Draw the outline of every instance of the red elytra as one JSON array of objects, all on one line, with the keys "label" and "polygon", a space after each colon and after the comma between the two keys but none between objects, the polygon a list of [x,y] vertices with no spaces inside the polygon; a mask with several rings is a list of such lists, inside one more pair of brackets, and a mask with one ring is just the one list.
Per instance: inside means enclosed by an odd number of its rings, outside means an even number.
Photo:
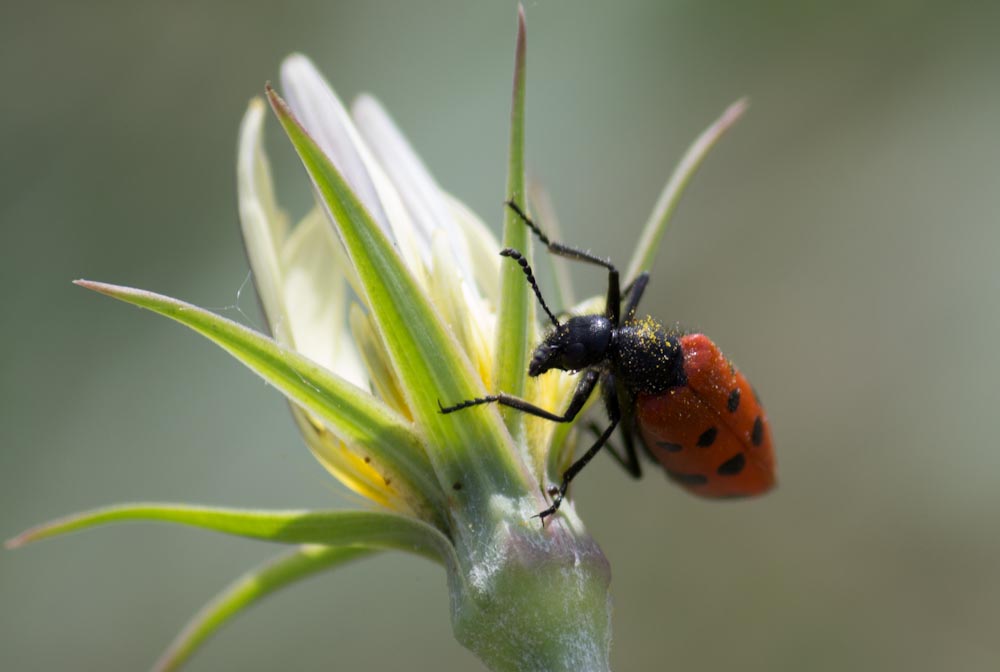
[{"label": "red elytra", "polygon": [[646,447],[663,467],[670,478],[694,494],[712,498],[722,498],[758,495],[770,490],[775,485],[775,464],[769,424],[764,410],[750,384],[706,335],[695,332],[679,338],[683,359],[684,383],[658,394],[638,393],[635,400],[636,426]]},{"label": "red elytra", "polygon": [[608,269],[608,287],[604,313],[572,316],[560,322],[547,306],[528,263],[519,251],[508,248],[499,253],[517,262],[553,327],[533,352],[528,374],[535,377],[554,369],[579,373],[579,381],[570,402],[561,414],[537,406],[528,401],[502,392],[438,407],[445,414],[484,404],[497,403],[553,422],[573,422],[599,384],[609,422],[589,449],[563,473],[560,486],[548,489],[553,504],[535,516],[544,520],[557,512],[572,480],[605,445],[618,427],[624,444],[622,453],[609,446],[609,453],[635,478],[642,474],[634,436],[638,434],[649,454],[663,465],[668,476],[692,492],[713,499],[762,494],[774,486],[774,458],[768,421],[752,387],[706,336],[665,329],[652,318],[637,318],[636,310],[650,278],[644,271],[622,291],[617,268],[608,259],[548,239],[514,201],[506,203],[553,254]]}]

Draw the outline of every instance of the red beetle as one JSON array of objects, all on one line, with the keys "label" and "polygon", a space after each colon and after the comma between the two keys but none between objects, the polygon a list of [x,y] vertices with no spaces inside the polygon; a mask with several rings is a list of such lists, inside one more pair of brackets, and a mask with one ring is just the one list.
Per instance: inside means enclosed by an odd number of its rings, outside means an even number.
[{"label": "red beetle", "polygon": [[517,250],[503,249],[500,254],[518,261],[541,306],[554,326],[533,353],[528,375],[537,376],[551,369],[581,372],[581,377],[567,410],[560,415],[538,407],[522,399],[502,393],[469,400],[448,407],[440,406],[443,414],[482,404],[497,403],[555,422],[573,422],[599,382],[610,423],[593,445],[564,472],[560,486],[551,490],[553,504],[537,515],[543,520],[557,511],[572,480],[601,449],[616,428],[620,428],[625,450],[620,453],[609,446],[612,455],[634,478],[642,475],[634,437],[637,432],[648,455],[660,463],[670,478],[691,492],[711,499],[761,495],[775,484],[775,465],[769,425],[764,410],[750,384],[707,336],[667,329],[650,317],[636,318],[636,309],[648,282],[648,273],[643,273],[625,290],[626,300],[622,307],[619,272],[608,259],[550,240],[512,200],[508,205],[553,254],[606,268],[610,272],[605,313],[570,317],[561,323],[546,305],[526,259]]}]

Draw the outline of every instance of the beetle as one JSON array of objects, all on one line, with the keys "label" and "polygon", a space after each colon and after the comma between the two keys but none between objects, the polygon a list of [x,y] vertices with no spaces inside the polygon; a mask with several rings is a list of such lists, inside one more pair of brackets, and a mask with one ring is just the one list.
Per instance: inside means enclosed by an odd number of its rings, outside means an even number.
[{"label": "beetle", "polygon": [[[563,473],[560,485],[549,490],[553,503],[537,515],[543,522],[558,511],[571,482],[606,444],[615,460],[635,479],[643,472],[636,448],[636,434],[647,455],[662,466],[668,477],[690,492],[708,498],[732,498],[763,494],[775,486],[775,463],[770,428],[763,406],[747,379],[706,335],[665,327],[649,316],[637,317],[637,308],[650,278],[644,271],[622,292],[617,268],[606,258],[549,239],[513,199],[505,203],[553,255],[606,268],[609,278],[604,313],[573,316],[561,321],[548,308],[525,256],[509,247],[499,253],[517,262],[553,327],[534,350],[527,373],[533,378],[553,369],[580,373],[580,379],[564,413],[555,413],[503,392],[439,407],[444,414],[475,406],[496,403],[557,423],[573,422],[599,384],[609,423],[602,432],[592,425],[597,441]],[[608,441],[618,427],[624,448],[620,453]]]}]

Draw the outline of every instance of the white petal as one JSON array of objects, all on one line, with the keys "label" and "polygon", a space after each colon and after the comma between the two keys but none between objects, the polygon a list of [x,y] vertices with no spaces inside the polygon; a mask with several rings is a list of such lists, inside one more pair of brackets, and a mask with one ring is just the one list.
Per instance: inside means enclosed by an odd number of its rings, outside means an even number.
[{"label": "white petal", "polygon": [[422,283],[429,261],[429,242],[420,238],[416,233],[400,197],[358,132],[345,108],[333,90],[308,58],[298,53],[286,58],[282,66],[282,82],[291,108],[303,126],[332,160],[375,220],[391,238],[409,267]]},{"label": "white petal", "polygon": [[257,291],[274,337],[280,343],[292,346],[281,294],[282,277],[279,250],[288,230],[287,217],[276,204],[269,163],[262,146],[262,130],[267,106],[259,98],[250,103],[240,128],[237,163],[237,185],[241,228]]},{"label": "white petal", "polygon": [[446,192],[443,192],[443,197],[451,210],[452,216],[462,229],[470,254],[470,264],[473,270],[475,282],[481,293],[491,301],[494,307],[498,306],[500,297],[500,268],[501,258],[499,254],[501,246],[498,240],[484,223],[463,203]]},{"label": "white petal", "polygon": [[285,274],[283,297],[289,328],[297,350],[314,361],[362,388],[369,389],[368,378],[353,343],[347,318],[348,289],[344,271],[348,266],[340,249],[340,245],[324,215],[315,209],[303,222],[298,225],[283,249],[281,261]]},{"label": "white petal", "polygon": [[285,96],[290,107],[301,124],[328,156],[347,181],[376,221],[388,232],[388,220],[364,162],[357,149],[360,141],[349,115],[334,91],[309,59],[301,54],[294,54],[285,59],[281,67],[281,79]]},{"label": "white petal", "polygon": [[442,230],[438,230],[433,241],[432,248],[434,253],[435,271],[431,278],[429,293],[437,311],[456,336],[488,389],[492,389],[493,347],[493,338],[495,322],[495,314],[474,290],[468,291],[468,284],[460,278],[458,268],[451,261],[452,249],[447,243],[447,236]]},{"label": "white petal", "polygon": [[414,224],[424,240],[432,241],[436,231],[443,230],[451,250],[452,264],[457,264],[462,278],[472,284],[473,274],[464,234],[454,220],[448,204],[440,188],[389,115],[374,97],[362,94],[353,104],[352,111],[358,129],[398,192]]}]

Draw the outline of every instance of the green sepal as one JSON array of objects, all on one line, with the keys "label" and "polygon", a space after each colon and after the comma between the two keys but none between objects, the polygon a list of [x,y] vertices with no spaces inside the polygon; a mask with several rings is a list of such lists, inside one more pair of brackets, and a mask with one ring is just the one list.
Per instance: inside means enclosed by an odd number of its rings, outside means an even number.
[{"label": "green sepal", "polygon": [[373,396],[296,352],[281,346],[271,339],[233,321],[182,301],[147,291],[79,279],[75,284],[152,311],[181,323],[213,341],[279,390],[289,399],[325,422],[341,440],[364,447],[393,480],[412,497],[423,501],[423,507],[440,513],[443,509],[439,487],[421,440],[410,423]]},{"label": "green sepal", "polygon": [[[427,445],[435,447],[430,457],[443,489],[451,490],[456,483],[466,497],[477,497],[483,504],[493,495],[523,496],[531,477],[515,460],[497,410],[489,405],[463,411],[460,418],[440,413],[441,406],[481,396],[484,391],[477,373],[384,232],[372,218],[336,167],[299,123],[283,99],[268,86],[267,94],[275,113],[312,180],[320,200],[332,218],[357,274],[375,323],[381,333],[415,421],[427,434]],[[464,517],[476,506],[456,508],[452,513]]]},{"label": "green sepal", "polygon": [[16,548],[29,543],[105,524],[138,520],[167,522],[197,527],[238,536],[285,544],[316,544],[332,546],[363,546],[368,548],[402,550],[451,566],[455,561],[453,547],[447,537],[434,527],[411,517],[376,511],[310,511],[306,510],[274,511],[249,510],[164,503],[133,503],[111,506],[73,514],[32,528],[5,542],[6,548]]}]

